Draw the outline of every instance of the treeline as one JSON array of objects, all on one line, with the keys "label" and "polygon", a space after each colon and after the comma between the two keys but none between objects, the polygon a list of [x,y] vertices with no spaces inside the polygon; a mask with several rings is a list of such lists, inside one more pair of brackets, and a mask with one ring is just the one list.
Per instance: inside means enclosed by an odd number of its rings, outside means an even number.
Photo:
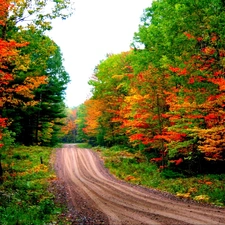
[{"label": "treeline", "polygon": [[225,150],[225,30],[225,2],[221,0],[178,0],[154,0],[152,6],[146,9],[142,17],[138,32],[134,34],[134,39],[130,51],[109,55],[97,65],[92,78],[89,82],[92,87],[93,96],[77,109],[76,122],[77,140],[87,141],[94,145],[110,146],[117,145],[132,147],[133,149],[140,150],[151,155],[151,161],[156,162],[162,169],[166,167],[179,168],[189,173],[196,172],[207,172],[212,170],[216,172],[224,172]]},{"label": "treeline", "polygon": [[65,90],[70,78],[63,65],[63,59],[59,46],[45,34],[52,28],[51,23],[53,19],[58,18],[66,19],[73,11],[70,1],[44,1],[40,0],[36,1],[18,1],[0,0],[0,140],[1,144],[0,155],[1,157],[1,151],[15,141],[20,144],[29,145],[41,145],[52,146],[59,142],[59,137],[61,137],[61,127],[63,123],[63,119],[66,115],[64,100],[65,96]]}]

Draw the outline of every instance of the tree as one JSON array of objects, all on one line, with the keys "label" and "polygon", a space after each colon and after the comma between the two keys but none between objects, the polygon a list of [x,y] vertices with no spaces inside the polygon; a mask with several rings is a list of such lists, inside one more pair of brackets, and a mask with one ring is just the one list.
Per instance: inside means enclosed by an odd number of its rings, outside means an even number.
[{"label": "tree", "polygon": [[[22,134],[24,116],[28,116],[28,123],[32,122],[30,114],[34,113],[33,118],[35,118],[36,128],[36,143],[39,142],[38,130],[40,129],[40,124],[39,115],[40,109],[51,115],[47,116],[48,120],[42,121],[41,125],[42,137],[41,142],[51,144],[56,143],[57,137],[56,133],[59,133],[60,118],[64,117],[63,111],[65,107],[63,101],[64,91],[69,80],[69,78],[62,65],[62,60],[59,48],[47,38],[47,42],[44,41],[43,31],[51,29],[51,19],[59,17],[64,19],[70,15],[72,11],[67,11],[71,5],[70,1],[65,0],[63,1],[28,1],[30,0],[12,2],[7,0],[0,0],[0,113],[0,178],[2,175],[1,154],[7,143],[13,142],[13,138],[10,136],[11,132],[6,128],[11,124],[11,129],[16,131],[18,136]],[[40,93],[44,88],[49,91],[48,106],[44,110],[44,104],[40,104],[41,100]],[[46,50],[40,47],[43,42],[50,44]],[[42,43],[35,45],[33,40],[38,40],[42,39]],[[56,84],[55,88],[47,89],[47,85],[51,85]],[[37,55],[41,52],[45,52],[45,57]],[[25,134],[26,140],[29,140],[29,136]],[[29,51],[35,46],[35,51]],[[53,92],[58,90],[58,96]],[[49,110],[53,105],[55,110]],[[31,38],[32,34],[35,39]],[[53,67],[54,63],[58,64]],[[37,59],[41,59],[38,63]],[[38,64],[40,62],[43,64]]]},{"label": "tree", "polygon": [[[29,144],[35,142],[23,134],[24,128],[32,136],[35,128],[36,138],[36,143],[38,143],[38,130],[40,130],[40,110],[44,108],[43,100],[44,94],[41,101],[41,95],[40,90],[45,91],[46,87],[52,86],[51,91],[51,98],[55,95],[54,101],[55,116],[49,116],[48,121],[43,122],[42,127],[46,127],[47,133],[42,129],[42,133],[48,134],[51,133],[51,137],[56,130],[59,131],[58,125],[62,124],[58,119],[64,116],[62,112],[64,109],[63,100],[64,91],[69,80],[68,75],[65,71],[62,65],[62,58],[58,46],[42,33],[51,28],[51,20],[60,17],[64,19],[72,14],[72,4],[68,1],[54,1],[50,3],[49,1],[37,1],[33,2],[27,1],[22,1],[12,2],[2,0],[0,3],[0,33],[2,43],[7,41],[8,45],[7,48],[3,48],[5,52],[9,55],[11,61],[4,63],[4,72],[7,73],[3,76],[5,88],[2,98],[4,102],[3,113],[5,116],[13,118],[13,123],[11,123],[11,129],[17,131],[18,136],[24,140],[30,140]],[[12,44],[13,52],[8,48]],[[33,91],[42,84],[39,90]],[[6,83],[6,74],[9,82]],[[58,97],[53,92],[58,92]],[[25,123],[19,123],[23,120]],[[28,116],[27,120],[23,119]],[[55,83],[53,89],[53,81]],[[45,113],[49,113],[46,109]],[[53,56],[54,60],[50,58]],[[51,73],[55,75],[50,76]],[[18,48],[21,48],[19,52]],[[51,60],[55,63],[50,62]]]},{"label": "tree", "polygon": [[[64,99],[66,86],[69,81],[69,76],[62,64],[63,62],[62,55],[58,46],[49,38],[38,33],[33,33],[29,31],[24,34],[27,41],[28,40],[34,39],[33,44],[26,47],[22,53],[25,55],[29,55],[29,67],[24,71],[15,72],[17,75],[16,83],[20,83],[24,79],[31,78],[34,74],[40,78],[44,73],[48,83],[43,84],[37,88],[33,93],[35,104],[26,106],[21,105],[16,108],[8,104],[7,109],[3,110],[6,116],[13,118],[13,122],[9,128],[17,133],[16,140],[26,145],[35,144],[53,145],[59,141],[57,136],[60,132],[60,127],[64,124],[60,120],[66,116],[64,112],[65,110]],[[20,101],[24,103],[28,99],[23,97]],[[37,50],[37,45],[42,45],[38,48]]]},{"label": "tree", "polygon": [[107,145],[120,144],[124,144],[127,140],[124,134],[123,130],[119,129],[121,124],[118,119],[119,115],[120,108],[126,95],[128,91],[129,85],[129,76],[132,72],[132,68],[130,64],[128,56],[131,53],[127,52],[124,52],[120,54],[110,55],[97,66],[95,70],[94,79],[90,80],[89,84],[93,86],[93,95],[91,99],[100,101],[102,105],[101,109],[101,115],[98,120],[99,125],[98,130],[99,134]]},{"label": "tree", "polygon": [[62,128],[63,135],[62,140],[65,143],[75,143],[76,141],[77,130],[75,120],[76,122],[77,114],[77,108],[71,108],[73,109],[67,108],[66,113],[67,111],[67,117],[65,119],[64,124],[65,124]]},{"label": "tree", "polygon": [[51,23],[53,19],[60,18],[65,19],[71,15],[74,10],[72,1],[67,0],[57,1],[59,0],[48,1],[50,0],[45,1],[41,0],[34,1],[26,0],[25,1],[19,0],[12,2],[5,0],[1,0],[3,8],[1,12],[2,20],[1,24],[5,25],[0,28],[1,37],[4,39],[8,39],[8,36],[11,36],[11,33],[17,32],[18,30],[29,29],[36,29],[44,31],[51,29]]},{"label": "tree", "polygon": [[221,26],[221,22],[224,21],[224,5],[223,1],[187,1],[154,1],[151,8],[146,9],[139,31],[135,36],[135,46],[139,43],[144,44],[145,48],[143,51],[154,66],[159,69],[165,68],[168,74],[167,78],[171,88],[166,90],[166,101],[169,107],[169,111],[163,116],[169,119],[170,125],[161,136],[157,136],[166,142],[166,148],[173,162],[181,157],[191,163],[203,153],[207,159],[219,160],[224,159],[223,140],[222,142],[223,130],[220,121],[222,122],[224,117],[223,112],[223,101],[224,65],[223,61],[224,53],[224,40],[223,42],[224,30]]},{"label": "tree", "polygon": [[85,123],[87,115],[87,113],[86,108],[84,104],[81,104],[77,109],[77,117],[75,122],[77,130],[77,141],[80,142],[84,142],[88,141],[89,137],[85,134],[84,129],[86,127]]}]

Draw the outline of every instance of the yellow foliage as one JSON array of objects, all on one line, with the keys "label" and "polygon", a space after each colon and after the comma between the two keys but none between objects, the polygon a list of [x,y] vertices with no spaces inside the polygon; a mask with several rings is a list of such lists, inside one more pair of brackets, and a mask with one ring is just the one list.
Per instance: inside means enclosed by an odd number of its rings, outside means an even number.
[{"label": "yellow foliage", "polygon": [[122,80],[124,77],[124,75],[113,75],[112,78],[115,78],[117,80]]},{"label": "yellow foliage", "polygon": [[189,192],[187,193],[181,193],[177,192],[176,195],[177,197],[184,198],[190,198],[190,193]]},{"label": "yellow foliage", "polygon": [[191,193],[197,192],[197,188],[193,187],[195,188],[190,188],[189,187],[188,192]]},{"label": "yellow foliage", "polygon": [[31,60],[30,61],[30,56],[29,54],[27,55],[20,55],[16,57],[15,64],[16,66],[14,70],[18,70],[27,71],[29,68]]},{"label": "yellow foliage", "polygon": [[131,153],[126,151],[119,151],[119,152],[115,154],[115,155],[126,158],[133,158],[134,156],[135,155]]},{"label": "yellow foliage", "polygon": [[37,166],[36,166],[31,169],[33,173],[34,172],[40,172],[40,171],[44,172],[48,172],[48,167],[46,165],[42,164],[41,164]]},{"label": "yellow foliage", "polygon": [[88,100],[83,104],[85,104],[87,112],[86,123],[86,127],[83,129],[85,133],[90,135],[94,135],[97,133],[97,129],[99,125],[99,123],[98,121],[103,112],[104,106],[103,102],[100,100]]},{"label": "yellow foliage", "polygon": [[39,165],[34,167],[30,169],[23,172],[20,172],[16,174],[19,176],[26,176],[28,174],[42,172],[48,172],[48,167],[46,165],[42,164]]},{"label": "yellow foliage", "polygon": [[205,195],[197,195],[199,196],[195,196],[194,199],[194,200],[198,201],[202,201],[207,202],[209,201],[209,196]]},{"label": "yellow foliage", "polygon": [[125,177],[124,180],[127,181],[139,181],[140,179],[133,177],[135,176],[129,175]]}]

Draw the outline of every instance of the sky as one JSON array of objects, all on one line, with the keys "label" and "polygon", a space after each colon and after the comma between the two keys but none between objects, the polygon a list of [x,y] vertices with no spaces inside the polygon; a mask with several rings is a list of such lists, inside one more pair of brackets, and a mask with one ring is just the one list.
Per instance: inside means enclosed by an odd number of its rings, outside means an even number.
[{"label": "sky", "polygon": [[152,0],[75,0],[75,12],[71,17],[65,20],[57,20],[53,22],[53,28],[48,35],[52,39],[53,39],[60,48],[64,59],[63,65],[70,76],[71,81],[68,85],[66,92],[66,105],[71,108],[75,106],[78,106],[91,96],[90,91],[92,87],[87,84],[92,75],[95,67],[98,65],[101,60],[105,59],[107,53],[113,53],[117,54],[130,49],[130,45],[133,39],[134,33],[138,31],[138,27],[144,9],[151,6]]}]

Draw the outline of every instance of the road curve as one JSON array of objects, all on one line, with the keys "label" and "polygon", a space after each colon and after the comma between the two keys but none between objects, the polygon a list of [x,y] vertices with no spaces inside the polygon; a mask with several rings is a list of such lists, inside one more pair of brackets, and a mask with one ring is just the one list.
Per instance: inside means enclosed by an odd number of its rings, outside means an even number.
[{"label": "road curve", "polygon": [[221,225],[225,225],[225,209],[184,202],[164,195],[152,190],[127,184],[112,177],[103,166],[96,153],[88,149],[82,149],[78,148],[74,145],[64,145],[63,149],[59,149],[57,156],[59,164],[58,176],[67,184],[70,200],[77,211],[80,211],[85,218],[85,211],[89,217],[93,215],[93,223],[89,219],[89,223],[80,223],[78,224],[102,224],[104,218],[104,224],[121,225],[130,225],[149,224],[156,225],[160,224],[167,225],[181,224],[212,225],[216,224]]}]

